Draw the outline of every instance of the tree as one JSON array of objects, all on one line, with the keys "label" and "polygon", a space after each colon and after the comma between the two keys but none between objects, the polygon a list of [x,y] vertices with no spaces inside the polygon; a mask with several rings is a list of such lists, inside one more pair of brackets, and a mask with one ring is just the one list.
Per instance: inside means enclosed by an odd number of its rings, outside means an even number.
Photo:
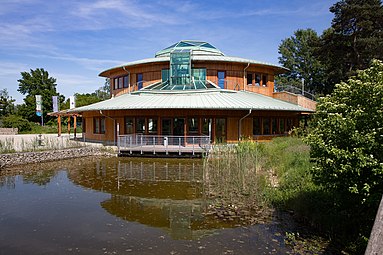
[{"label": "tree", "polygon": [[15,110],[15,108],[14,104],[15,100],[10,97],[8,93],[7,89],[4,89],[0,90],[0,117],[5,116],[7,116],[11,114],[14,114]]},{"label": "tree", "polygon": [[30,69],[30,72],[21,72],[22,79],[18,79],[19,85],[18,91],[22,94],[27,96],[24,99],[24,103],[19,110],[21,115],[27,119],[34,122],[40,122],[40,117],[36,116],[35,112],[36,108],[36,102],[35,95],[42,95],[42,104],[43,116],[46,121],[47,119],[47,113],[53,110],[52,96],[59,95],[56,90],[56,79],[49,76],[48,72],[42,68],[38,68],[35,70]]},{"label": "tree", "polygon": [[290,73],[281,75],[278,78],[280,83],[288,83],[301,87],[301,80],[303,77],[305,84],[305,90],[312,92],[323,92],[323,68],[320,62],[315,56],[314,52],[319,44],[319,37],[315,31],[311,29],[300,29],[295,31],[293,36],[282,41],[279,47],[279,52],[281,55],[279,58],[279,62],[286,68],[290,69]]},{"label": "tree", "polygon": [[331,84],[335,84],[345,80],[356,73],[356,70],[366,69],[369,65],[372,59],[383,59],[383,8],[380,0],[341,0],[332,6],[330,10],[334,15],[331,28],[325,31],[321,38],[321,46],[317,55],[321,62],[327,64],[327,85],[330,85],[327,92],[331,92],[332,88]]},{"label": "tree", "polygon": [[[313,123],[313,129],[306,139],[311,147],[311,157],[316,166],[313,171],[316,182],[332,193],[337,194],[349,201],[357,208],[365,210],[369,208],[377,208],[383,191],[383,81],[383,63],[375,59],[369,69],[357,72],[357,76],[351,78],[347,81],[336,85],[333,93],[319,100]],[[372,216],[377,212],[373,211]]]}]

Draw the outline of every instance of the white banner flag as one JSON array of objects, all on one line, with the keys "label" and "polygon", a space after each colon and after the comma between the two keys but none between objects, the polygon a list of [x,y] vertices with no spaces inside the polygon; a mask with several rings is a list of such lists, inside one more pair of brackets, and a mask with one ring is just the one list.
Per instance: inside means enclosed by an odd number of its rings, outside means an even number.
[{"label": "white banner flag", "polygon": [[70,96],[70,109],[76,108],[75,107],[75,97],[74,96]]},{"label": "white banner flag", "polygon": [[36,97],[36,111],[41,111],[42,109],[42,97],[43,96],[39,95],[34,96]]},{"label": "white banner flag", "polygon": [[58,96],[52,96],[53,108],[53,112],[58,112]]}]

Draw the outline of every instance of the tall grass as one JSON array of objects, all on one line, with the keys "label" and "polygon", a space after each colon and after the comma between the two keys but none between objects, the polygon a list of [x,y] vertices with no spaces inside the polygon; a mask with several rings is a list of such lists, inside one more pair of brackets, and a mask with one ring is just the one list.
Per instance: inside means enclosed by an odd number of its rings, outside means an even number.
[{"label": "tall grass", "polygon": [[341,199],[338,194],[330,193],[314,182],[312,174],[312,164],[310,160],[310,148],[300,138],[294,137],[273,138],[269,143],[260,143],[245,141],[233,146],[215,146],[209,158],[205,159],[205,178],[207,185],[207,189],[213,197],[217,197],[231,204],[253,208],[268,206],[291,212],[295,218],[309,226],[313,227],[313,231],[327,235],[334,242],[337,247],[353,254],[363,253],[366,240],[360,233],[360,219],[348,213],[347,204],[353,201],[342,201],[342,203],[335,203]]}]

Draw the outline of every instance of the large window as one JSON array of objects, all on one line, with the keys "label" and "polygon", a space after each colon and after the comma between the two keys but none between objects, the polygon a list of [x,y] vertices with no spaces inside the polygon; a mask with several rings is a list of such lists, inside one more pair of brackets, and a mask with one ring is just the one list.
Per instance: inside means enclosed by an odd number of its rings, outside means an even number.
[{"label": "large window", "polygon": [[263,118],[263,134],[266,135],[270,135],[270,119],[268,118]]},{"label": "large window", "polygon": [[247,77],[246,75],[247,79],[247,83],[248,85],[252,85],[253,81],[253,74],[251,73],[247,73]]},{"label": "large window", "polygon": [[145,134],[145,118],[136,118],[136,133]]},{"label": "large window", "polygon": [[124,75],[123,86],[124,88],[128,88],[129,86],[130,81],[129,76],[129,75],[125,76]]},{"label": "large window", "polygon": [[115,90],[119,89],[126,88],[129,86],[129,76],[127,75],[128,76],[124,76],[118,77],[113,79],[113,89]]},{"label": "large window", "polygon": [[183,89],[184,85],[190,85],[191,81],[191,62],[190,51],[178,50],[174,50],[170,55],[170,84],[175,87],[172,89]]},{"label": "large window", "polygon": [[261,75],[259,74],[255,74],[255,84],[256,86],[260,86],[261,82]]},{"label": "large window", "polygon": [[93,132],[96,134],[104,134],[105,132],[105,117],[96,117],[94,118],[93,119]]},{"label": "large window", "polygon": [[192,75],[194,82],[194,84],[198,90],[200,88],[205,88],[206,76],[206,68],[194,68],[196,69],[192,69]]},{"label": "large window", "polygon": [[151,134],[157,134],[157,130],[158,124],[157,126],[158,120],[157,118],[148,118],[148,133]]},{"label": "large window", "polygon": [[226,140],[226,119],[222,118],[219,118],[215,119],[215,140],[218,142],[225,142]]},{"label": "large window", "polygon": [[134,132],[134,119],[131,117],[125,117],[125,134],[133,134]]},{"label": "large window", "polygon": [[285,119],[281,118],[279,120],[279,130],[282,135],[285,131]]},{"label": "large window", "polygon": [[217,75],[218,77],[218,85],[221,89],[225,89],[225,71],[218,71]]},{"label": "large window", "polygon": [[262,86],[266,87],[267,85],[267,75],[266,74],[262,74]]},{"label": "large window", "polygon": [[169,69],[162,69],[161,73],[162,81],[163,83],[169,81]]},{"label": "large window", "polygon": [[278,134],[279,132],[278,133],[277,123],[277,119],[275,118],[271,118],[271,127],[272,131],[271,129],[272,134]]},{"label": "large window", "polygon": [[199,119],[197,118],[188,118],[188,133],[191,134],[198,134],[199,126]]},{"label": "large window", "polygon": [[206,135],[210,135],[209,129],[209,125],[211,129],[211,127],[212,119],[208,118],[202,118],[201,120],[202,124],[201,122],[202,126],[202,134]]},{"label": "large window", "polygon": [[137,84],[138,90],[142,89],[143,87],[143,75],[144,74],[141,73],[137,74]]},{"label": "large window", "polygon": [[260,117],[256,117],[254,118],[253,119],[253,135],[261,135],[262,133],[261,127],[262,123],[262,118]]}]

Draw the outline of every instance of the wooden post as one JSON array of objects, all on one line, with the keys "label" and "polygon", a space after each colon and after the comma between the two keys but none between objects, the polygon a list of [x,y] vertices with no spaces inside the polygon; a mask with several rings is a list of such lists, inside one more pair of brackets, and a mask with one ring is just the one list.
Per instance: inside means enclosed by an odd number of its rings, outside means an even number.
[{"label": "wooden post", "polygon": [[61,115],[58,115],[58,137],[62,136],[61,135]]},{"label": "wooden post", "polygon": [[74,138],[76,138],[76,131],[77,123],[77,119],[76,115],[73,116],[74,120],[74,125],[73,123],[74,127]]},{"label": "wooden post", "polygon": [[71,125],[70,124],[71,118],[72,117],[68,116],[68,123],[67,127],[68,131],[68,134],[70,134],[70,129]]},{"label": "wooden post", "polygon": [[382,197],[378,211],[375,220],[369,240],[367,248],[364,255],[368,255],[383,254],[383,244],[382,239],[383,241],[383,195]]}]

